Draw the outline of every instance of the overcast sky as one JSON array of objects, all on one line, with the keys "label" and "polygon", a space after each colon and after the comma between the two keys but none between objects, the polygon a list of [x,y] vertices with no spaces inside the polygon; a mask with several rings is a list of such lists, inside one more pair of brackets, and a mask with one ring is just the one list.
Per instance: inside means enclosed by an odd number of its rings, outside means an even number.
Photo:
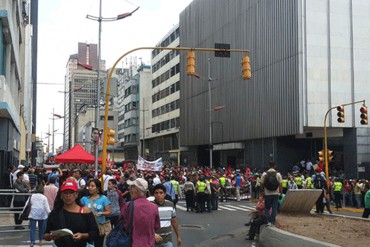
[{"label": "overcast sky", "polygon": [[[57,91],[64,91],[64,85],[65,70],[69,55],[77,53],[78,42],[98,43],[98,22],[87,19],[86,14],[99,16],[99,0],[39,0],[38,52],[38,87],[37,110],[37,136],[45,137],[49,124],[52,129],[52,122],[51,118],[53,109],[56,114],[64,115],[64,94]],[[171,28],[179,22],[179,14],[193,0],[102,0],[102,14],[103,18],[114,17],[120,14],[133,11],[136,7],[141,7],[132,16],[115,22],[102,22],[102,41],[101,58],[106,61],[108,69],[124,53],[131,49],[143,46],[154,46],[169,32]],[[142,58],[144,64],[150,64],[150,50],[132,53],[132,57]],[[63,133],[63,119],[54,121],[56,133]],[[62,134],[55,134],[55,148],[63,144]],[[47,138],[43,141],[47,144]]]}]

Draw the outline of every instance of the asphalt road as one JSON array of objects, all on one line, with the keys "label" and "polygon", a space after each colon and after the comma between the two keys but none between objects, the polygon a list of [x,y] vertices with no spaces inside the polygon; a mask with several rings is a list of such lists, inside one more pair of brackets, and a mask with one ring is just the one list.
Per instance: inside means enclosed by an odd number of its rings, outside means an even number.
[{"label": "asphalt road", "polygon": [[[197,247],[205,247],[209,246],[216,247],[222,247],[226,246],[241,247],[258,246],[256,241],[245,240],[248,228],[243,225],[249,221],[249,213],[255,208],[255,203],[246,201],[236,202],[237,201],[219,202],[219,211],[213,211],[210,213],[204,213],[186,212],[185,202],[182,200],[178,203],[177,210],[177,215],[179,222],[183,245],[181,246],[188,247],[192,246]],[[28,222],[24,222],[25,230],[16,231],[13,226],[3,227],[2,225],[7,225],[14,224],[13,219],[13,215],[0,215],[0,246],[29,246],[29,231],[27,225]],[[354,217],[361,217],[362,213],[357,213],[331,210],[336,214]],[[52,246],[50,242],[42,246]],[[174,243],[176,243],[176,236],[173,234]]]}]

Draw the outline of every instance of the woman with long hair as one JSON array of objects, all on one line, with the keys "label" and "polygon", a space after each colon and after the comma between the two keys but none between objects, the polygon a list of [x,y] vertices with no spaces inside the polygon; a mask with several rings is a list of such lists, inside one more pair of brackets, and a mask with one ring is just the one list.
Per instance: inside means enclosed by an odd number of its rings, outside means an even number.
[{"label": "woman with long hair", "polygon": [[[82,205],[87,206],[91,211],[95,211],[95,215],[97,218],[98,223],[102,223],[106,221],[106,217],[111,215],[110,205],[111,203],[107,197],[103,194],[102,187],[100,180],[96,179],[89,181],[88,184],[89,196],[85,196],[81,198],[81,201]],[[103,245],[104,240],[105,236],[99,236],[99,233],[98,236],[95,241],[94,244],[95,247],[102,247]],[[91,208],[93,207],[94,209]]]},{"label": "woman with long hair", "polygon": [[50,208],[47,199],[45,195],[43,195],[44,191],[43,185],[41,184],[36,187],[36,194],[32,194],[29,199],[31,204],[31,209],[29,214],[30,226],[30,233],[31,245],[29,246],[33,247],[35,244],[36,226],[36,222],[38,223],[39,241],[40,246],[42,244],[43,236],[46,226],[47,219],[50,212]]},{"label": "woman with long hair", "polygon": [[[51,212],[48,218],[44,239],[48,241],[54,240],[54,244],[57,246],[80,247],[85,247],[89,243],[93,243],[99,234],[99,231],[93,215],[88,207],[83,207],[78,199],[78,186],[74,180],[67,179],[62,185],[58,193],[54,204],[54,208]],[[69,229],[74,234],[62,236],[61,234],[52,233],[51,231],[59,230],[65,228]]]}]

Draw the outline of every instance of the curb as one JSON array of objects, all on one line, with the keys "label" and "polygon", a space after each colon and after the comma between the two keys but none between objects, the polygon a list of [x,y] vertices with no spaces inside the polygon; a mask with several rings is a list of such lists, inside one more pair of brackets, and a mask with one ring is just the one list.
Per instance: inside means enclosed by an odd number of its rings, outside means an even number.
[{"label": "curb", "polygon": [[348,212],[357,213],[362,213],[364,209],[350,208],[339,208],[338,210],[334,208],[332,210],[333,212],[336,211]]},{"label": "curb", "polygon": [[[331,210],[334,212],[340,212],[338,211],[347,212],[358,213],[362,213],[364,209],[362,208],[356,209],[358,208],[347,208],[347,207],[335,209],[337,208],[333,207],[335,208],[331,207]],[[312,209],[316,209],[316,208],[314,205]]]},{"label": "curb", "polygon": [[298,246],[303,247],[341,247],[338,245],[323,242],[313,239],[288,232],[275,227],[263,226],[261,229],[259,237],[259,242],[260,246],[265,247],[294,247]]}]

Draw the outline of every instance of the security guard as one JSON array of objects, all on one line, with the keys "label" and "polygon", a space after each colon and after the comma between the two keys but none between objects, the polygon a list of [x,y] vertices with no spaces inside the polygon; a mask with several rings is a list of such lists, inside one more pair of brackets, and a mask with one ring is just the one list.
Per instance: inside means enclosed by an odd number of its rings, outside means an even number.
[{"label": "security guard", "polygon": [[173,202],[175,209],[176,207],[176,205],[178,201],[181,196],[180,188],[179,183],[180,182],[176,181],[174,176],[171,176],[171,178],[170,182],[173,184],[175,192],[175,200]]},{"label": "security guard", "polygon": [[221,191],[221,202],[227,201],[227,196],[226,183],[226,179],[224,175],[221,175],[221,177],[219,179],[220,184],[221,188],[220,193]]},{"label": "security guard", "polygon": [[303,185],[303,180],[301,176],[300,175],[299,173],[297,177],[295,177],[295,182],[297,185],[298,189],[302,189],[303,188],[302,183]]},{"label": "security guard", "polygon": [[313,187],[312,178],[309,176],[308,175],[305,181],[306,189],[313,189],[314,185]]},{"label": "security guard", "polygon": [[204,178],[202,174],[199,178],[199,180],[196,184],[197,205],[197,212],[205,212],[205,204],[207,197],[207,196],[205,193],[206,188],[207,190],[207,186],[205,182],[204,183]]},{"label": "security guard", "polygon": [[286,194],[288,187],[288,180],[286,176],[284,176],[282,182],[283,194]]},{"label": "security guard", "polygon": [[338,178],[336,180],[335,178],[334,187],[334,195],[336,207],[337,211],[339,209],[337,208],[342,208],[341,203],[341,191],[343,186],[341,182],[340,182]]}]

